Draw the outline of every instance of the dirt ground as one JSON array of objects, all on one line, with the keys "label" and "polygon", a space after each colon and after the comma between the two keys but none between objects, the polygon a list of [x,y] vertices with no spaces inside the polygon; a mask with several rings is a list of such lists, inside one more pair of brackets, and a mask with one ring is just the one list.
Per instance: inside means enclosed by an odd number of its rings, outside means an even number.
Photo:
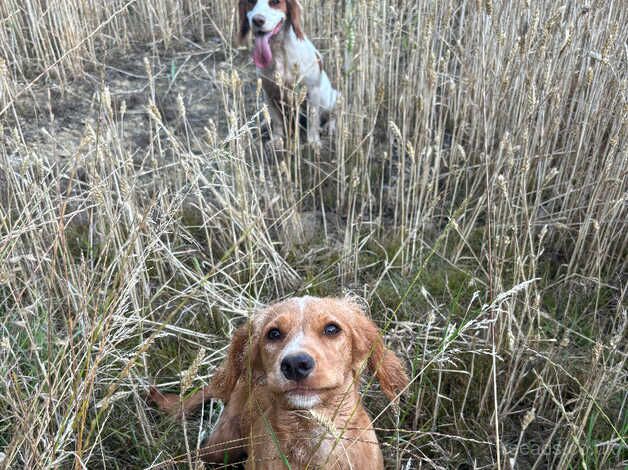
[{"label": "dirt ground", "polygon": [[[150,47],[137,47],[127,54],[114,49],[103,54],[103,63],[92,65],[86,75],[62,86],[42,80],[16,102],[16,113],[24,139],[43,157],[72,158],[79,146],[88,125],[97,131],[100,119],[104,119],[100,102],[106,87],[111,97],[111,106],[122,127],[122,142],[131,152],[139,157],[150,144],[151,137],[148,107],[154,101],[164,123],[182,134],[178,96],[182,98],[185,109],[188,131],[192,135],[201,136],[209,121],[213,120],[220,132],[226,130],[223,107],[217,82],[220,71],[230,73],[234,68],[243,80],[243,86],[247,100],[255,100],[255,72],[246,50],[242,49],[234,54],[235,61],[229,64],[219,40],[211,38],[202,46],[189,42],[158,54]],[[15,125],[16,115],[9,115],[7,122],[9,129]],[[149,65],[151,77],[147,72],[146,61]],[[5,128],[5,138],[10,130]]]}]

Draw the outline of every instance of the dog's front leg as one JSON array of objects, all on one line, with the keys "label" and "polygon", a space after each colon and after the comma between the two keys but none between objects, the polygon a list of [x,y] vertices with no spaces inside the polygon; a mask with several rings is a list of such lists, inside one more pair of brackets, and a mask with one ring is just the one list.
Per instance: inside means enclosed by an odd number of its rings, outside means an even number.
[{"label": "dog's front leg", "polygon": [[233,463],[241,461],[245,459],[247,455],[247,450],[250,439],[243,434],[242,429],[242,415],[247,412],[247,387],[239,383],[234,390],[229,400],[225,405],[221,415],[211,434],[202,444],[199,455],[203,461],[214,463]]},{"label": "dog's front leg", "polygon": [[335,136],[336,132],[336,120],[338,112],[338,100],[340,97],[340,93],[332,88],[332,104],[329,111],[329,116],[327,124],[327,129],[330,136]]},{"label": "dog's front leg", "polygon": [[335,110],[332,110],[329,115],[329,119],[327,125],[327,129],[330,136],[335,136],[336,132],[336,119]]},{"label": "dog's front leg", "polygon": [[273,103],[268,106],[270,118],[269,128],[270,130],[270,143],[275,150],[281,150],[283,149],[285,133],[284,130],[285,126],[283,114],[279,108]]},{"label": "dog's front leg", "polygon": [[210,436],[202,443],[202,447],[198,451],[198,455],[204,462],[215,463],[233,463],[241,461],[245,459],[247,454],[246,450],[250,440],[243,436],[240,427],[240,411],[227,404],[219,420]]},{"label": "dog's front leg", "polygon": [[315,147],[320,147],[321,143],[320,136],[320,91],[318,87],[316,87],[309,90],[307,104],[307,140],[309,144]]}]

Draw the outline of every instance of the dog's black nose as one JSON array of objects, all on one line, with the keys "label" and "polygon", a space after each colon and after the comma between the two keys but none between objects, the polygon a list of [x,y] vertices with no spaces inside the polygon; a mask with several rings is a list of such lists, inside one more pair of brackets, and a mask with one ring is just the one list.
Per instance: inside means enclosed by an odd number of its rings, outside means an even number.
[{"label": "dog's black nose", "polygon": [[263,26],[265,22],[265,18],[263,16],[259,15],[255,15],[252,19],[253,24],[258,27],[262,27]]},{"label": "dog's black nose", "polygon": [[309,354],[302,353],[286,356],[281,363],[281,370],[283,374],[287,379],[296,381],[302,380],[308,377],[314,368],[315,364],[314,360]]}]

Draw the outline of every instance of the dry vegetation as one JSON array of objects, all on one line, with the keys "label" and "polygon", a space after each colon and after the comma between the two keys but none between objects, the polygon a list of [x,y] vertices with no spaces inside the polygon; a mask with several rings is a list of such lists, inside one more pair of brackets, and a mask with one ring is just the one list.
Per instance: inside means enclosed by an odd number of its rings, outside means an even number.
[{"label": "dry vegetation", "polygon": [[349,291],[364,297],[391,344],[406,360],[414,379],[398,410],[390,408],[375,388],[365,392],[390,468],[600,468],[625,468],[627,458],[626,326],[628,61],[628,9],[616,1],[437,1],[387,0],[303,1],[306,31],[323,52],[328,73],[343,94],[338,133],[316,153],[295,136],[284,153],[266,150],[260,132],[265,115],[248,50],[234,47],[234,3],[214,0],[1,0],[0,21],[0,459],[7,468],[145,468],[157,464],[194,466],[188,457],[215,421],[221,405],[214,402],[203,418],[182,425],[152,411],[143,400],[148,383],[185,393],[205,383],[223,356],[230,333],[257,304],[295,294],[334,295]]}]

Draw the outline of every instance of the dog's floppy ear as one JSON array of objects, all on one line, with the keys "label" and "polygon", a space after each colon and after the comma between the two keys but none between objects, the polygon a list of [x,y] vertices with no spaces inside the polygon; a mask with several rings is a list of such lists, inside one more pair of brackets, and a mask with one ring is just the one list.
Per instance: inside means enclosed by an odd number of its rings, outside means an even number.
[{"label": "dog's floppy ear", "polygon": [[408,385],[409,381],[404,367],[400,360],[390,349],[386,348],[378,328],[371,320],[367,318],[357,304],[350,302],[355,311],[355,322],[353,326],[353,362],[358,368],[367,359],[368,368],[376,377],[380,384],[382,390],[389,400],[393,401],[402,390]]},{"label": "dog's floppy ear", "polygon": [[250,25],[247,16],[248,11],[250,11],[251,7],[250,3],[246,0],[239,0],[239,22],[240,26],[239,35],[239,41],[243,41],[246,37],[250,30]]},{"label": "dog's floppy ear", "polygon": [[297,37],[300,40],[304,39],[304,35],[301,24],[301,6],[298,0],[286,0],[287,11],[287,15],[290,22],[291,23]]},{"label": "dog's floppy ear", "polygon": [[228,350],[227,356],[223,363],[212,377],[211,386],[212,393],[215,397],[227,402],[241,376],[247,377],[247,372],[250,372],[255,365],[254,363],[257,359],[257,339],[253,329],[253,322],[249,321],[237,329],[233,335]]}]

